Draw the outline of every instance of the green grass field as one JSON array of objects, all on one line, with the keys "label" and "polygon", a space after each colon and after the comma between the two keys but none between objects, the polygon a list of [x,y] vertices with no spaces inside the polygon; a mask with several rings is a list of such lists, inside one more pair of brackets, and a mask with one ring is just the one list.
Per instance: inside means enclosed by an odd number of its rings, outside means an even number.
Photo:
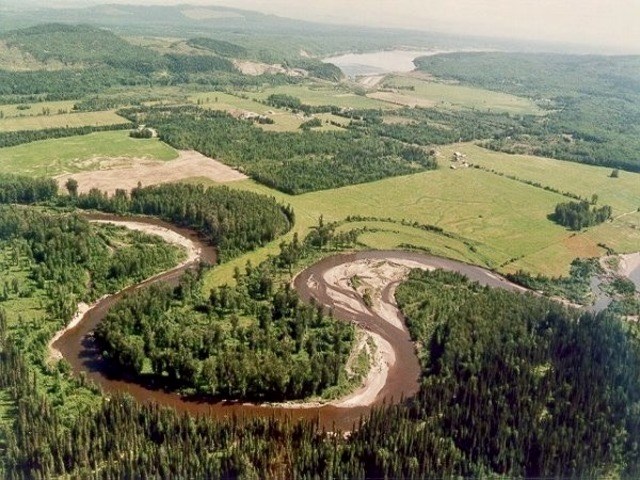
[{"label": "green grass field", "polygon": [[387,77],[383,83],[387,88],[408,87],[413,87],[414,90],[399,89],[397,93],[408,101],[416,98],[432,102],[434,106],[445,107],[463,107],[498,112],[505,112],[515,114],[526,114],[541,115],[545,113],[540,109],[529,99],[483,89],[435,82],[413,77],[400,75]]},{"label": "green grass field", "polygon": [[38,130],[56,128],[115,125],[129,122],[112,111],[102,111],[100,112],[84,112],[48,115],[40,115],[6,118],[0,120],[0,132],[31,130]]},{"label": "green grass field", "polygon": [[391,109],[398,108],[390,104],[353,93],[341,87],[318,84],[314,85],[304,84],[298,85],[291,85],[268,88],[261,92],[248,95],[261,100],[265,100],[270,94],[287,94],[298,98],[305,104],[314,106],[327,105],[336,105],[344,108],[365,109]]},{"label": "green grass field", "polygon": [[[441,237],[417,228],[404,228],[392,223],[385,224],[382,232],[366,233],[362,241],[373,248],[393,248],[406,243],[423,248],[430,248],[436,253],[498,269],[511,260],[534,254],[552,245],[562,244],[572,233],[546,219],[555,204],[563,200],[562,196],[475,169],[457,170],[442,168],[436,171],[388,179],[376,182],[295,196],[286,195],[250,181],[233,183],[231,187],[246,189],[273,196],[284,203],[291,204],[296,212],[297,225],[294,230],[303,236],[322,214],[326,221],[340,221],[351,215],[356,215],[435,225],[474,243],[476,252],[472,251],[459,240]],[[278,252],[279,239],[263,249],[253,252],[219,267],[212,273],[207,286],[231,281],[234,266],[243,266],[247,260],[257,263],[270,254]],[[574,254],[567,249],[563,263],[540,262],[531,269],[535,272],[557,274],[566,272]],[[370,228],[381,229],[379,222],[371,222]]]},{"label": "green grass field", "polygon": [[[48,110],[51,115],[63,113],[68,113],[72,112],[74,106],[77,102],[73,100],[66,100],[64,101],[57,101],[30,103],[0,105],[0,117],[8,118],[13,117],[20,117],[42,115]],[[28,106],[30,108],[23,108]]]},{"label": "green grass field", "polygon": [[100,159],[116,158],[121,159],[144,158],[162,160],[169,160],[177,158],[178,154],[174,149],[156,139],[134,139],[130,138],[127,131],[112,131],[59,139],[47,140],[0,149],[0,173],[8,173],[47,176],[53,176],[64,173],[70,173],[97,169],[100,165]]},{"label": "green grass field", "polygon": [[598,244],[603,244],[621,253],[640,251],[640,174],[621,171],[618,179],[609,177],[612,169],[526,155],[512,155],[488,150],[472,144],[459,144],[440,148],[442,163],[448,162],[455,150],[467,155],[467,161],[504,174],[535,182],[563,191],[574,193],[590,200],[595,193],[598,197],[598,204],[610,205],[613,209],[614,220],[571,236],[562,244],[552,245],[515,263],[512,268],[519,267],[529,269],[544,262],[552,263],[565,261],[567,248],[578,256],[595,256],[602,253],[602,249],[598,248]]},{"label": "green grass field", "polygon": [[[255,124],[264,130],[274,132],[299,131],[302,124],[307,120],[301,115],[260,103],[252,99],[247,99],[222,92],[205,92],[194,94],[189,97],[189,101],[196,104],[202,108],[225,111],[235,114],[239,111],[246,111],[264,115],[274,120],[275,124]],[[316,115],[323,121],[323,126],[314,129],[318,131],[325,131],[340,130],[340,128],[325,122],[327,120],[343,124],[348,121],[344,118],[329,114]]]},{"label": "green grass field", "polygon": [[[547,219],[557,203],[569,200],[562,195],[474,168],[450,170],[445,160],[451,152],[459,150],[466,153],[472,163],[481,157],[488,160],[511,162],[516,159],[506,154],[492,152],[467,144],[442,147],[440,170],[291,197],[249,180],[232,184],[232,188],[241,188],[276,197],[280,201],[295,207],[297,223],[294,231],[303,236],[322,214],[326,221],[340,221],[351,215],[355,215],[435,225],[459,237],[451,238],[397,223],[371,221],[344,224],[340,229],[367,227],[371,230],[360,235],[360,242],[372,248],[393,248],[408,244],[441,255],[490,267],[503,272],[512,272],[522,268],[531,272],[554,276],[567,274],[570,263],[576,257],[602,256],[606,250],[597,244],[604,244],[620,252],[640,251],[640,213],[629,213],[610,222],[581,232],[571,232]],[[598,194],[602,203],[613,204],[616,213],[631,211],[640,176],[622,172],[616,188],[609,188],[607,169],[527,156],[523,168],[511,172],[524,179],[529,169],[541,168],[546,175],[530,178],[558,189],[583,194]],[[279,251],[279,239],[266,247],[220,266],[210,275],[206,287],[232,281],[233,269],[251,260],[254,264]],[[578,174],[570,174],[573,168]]]}]

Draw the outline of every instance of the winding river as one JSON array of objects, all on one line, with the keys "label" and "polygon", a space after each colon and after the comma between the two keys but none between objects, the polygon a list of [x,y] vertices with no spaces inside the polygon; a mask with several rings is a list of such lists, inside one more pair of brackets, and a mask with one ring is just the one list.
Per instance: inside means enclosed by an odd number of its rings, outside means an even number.
[{"label": "winding river", "polygon": [[[332,256],[324,259],[297,275],[293,283],[303,301],[314,301],[331,309],[337,319],[356,323],[374,342],[378,349],[372,370],[361,389],[347,397],[327,404],[254,405],[246,403],[185,397],[165,390],[152,383],[140,384],[111,372],[94,344],[92,332],[113,305],[117,304],[124,295],[157,282],[176,282],[187,269],[195,267],[199,261],[214,263],[215,249],[207,245],[193,232],[153,219],[111,217],[102,215],[89,217],[94,221],[115,221],[131,228],[142,229],[148,225],[176,233],[196,246],[199,257],[190,263],[178,267],[101,300],[90,309],[75,326],[64,332],[52,345],[70,364],[76,374],[83,374],[98,385],[107,393],[127,393],[139,401],[153,401],[187,413],[211,415],[220,418],[235,416],[243,417],[268,416],[314,419],[318,418],[321,426],[328,429],[350,430],[363,414],[369,411],[372,406],[399,400],[414,395],[418,390],[419,365],[412,342],[394,300],[395,288],[411,268],[435,269],[440,268],[458,272],[484,285],[516,291],[524,289],[485,269],[455,261],[414,252],[398,251],[367,251]],[[367,306],[353,286],[354,275],[375,293],[374,305]]]}]

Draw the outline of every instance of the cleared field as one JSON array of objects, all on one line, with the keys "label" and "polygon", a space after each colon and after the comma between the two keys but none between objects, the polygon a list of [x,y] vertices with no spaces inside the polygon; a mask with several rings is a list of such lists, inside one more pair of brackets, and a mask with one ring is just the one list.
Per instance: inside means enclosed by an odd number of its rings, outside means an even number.
[{"label": "cleared field", "polygon": [[387,109],[397,108],[392,105],[387,103],[350,92],[346,90],[324,85],[306,85],[294,85],[280,86],[266,89],[262,92],[250,95],[260,100],[264,100],[272,94],[287,94],[299,98],[305,104],[313,106],[328,105],[334,105],[345,108],[364,109],[371,108],[376,109],[380,108]]},{"label": "cleared field", "polygon": [[394,89],[400,87],[396,92],[380,92],[373,94],[378,99],[410,106],[436,106],[472,108],[498,112],[506,112],[516,114],[529,114],[540,115],[545,114],[529,99],[483,89],[435,82],[409,76],[396,75],[385,78],[384,87]]},{"label": "cleared field", "polygon": [[[291,112],[260,103],[251,99],[247,99],[221,92],[207,92],[191,95],[188,100],[203,108],[214,110],[226,111],[236,116],[243,112],[251,112],[269,117],[276,123],[272,124],[255,124],[259,127],[266,131],[278,132],[295,131],[299,131],[300,127],[309,118],[304,118],[302,114],[295,114]],[[331,114],[321,114],[315,115],[323,121],[323,126],[314,129],[318,131],[324,131],[339,130],[341,128],[326,122],[326,120],[343,124],[349,121],[345,119]]]},{"label": "cleared field", "polygon": [[5,117],[3,118],[42,115],[48,111],[52,114],[67,113],[71,112],[76,102],[72,100],[66,100],[64,101],[38,102],[36,103],[10,104],[0,105],[0,116]]},{"label": "cleared field", "polygon": [[66,174],[56,177],[61,188],[63,188],[68,178],[73,178],[79,183],[79,192],[87,192],[93,188],[112,194],[118,189],[131,190],[140,183],[145,186],[174,182],[197,175],[218,183],[224,183],[248,179],[245,175],[217,161],[194,151],[179,151],[179,159],[166,161],[136,159],[116,162],[110,161],[100,164],[105,168],[98,170]]},{"label": "cleared field", "polygon": [[31,130],[38,130],[55,128],[115,125],[129,122],[112,111],[103,111],[101,112],[83,112],[66,114],[44,115],[17,117],[0,119],[0,132]]},{"label": "cleared field", "polygon": [[[455,240],[416,228],[404,228],[396,224],[375,222],[372,227],[385,231],[364,234],[364,242],[371,247],[390,248],[408,243],[423,248],[432,248],[434,252],[498,269],[512,260],[535,254],[553,245],[562,245],[573,234],[548,220],[547,216],[563,196],[475,169],[453,170],[443,168],[436,171],[388,179],[376,182],[295,196],[285,195],[249,180],[232,184],[233,188],[240,188],[266,194],[294,207],[297,221],[295,229],[302,237],[322,214],[326,221],[340,221],[351,215],[356,215],[435,225],[458,236]],[[243,267],[247,260],[257,263],[270,254],[279,252],[280,239],[260,251],[250,253],[217,268],[210,276],[206,287],[232,281],[234,266]],[[568,246],[561,249],[563,261],[538,261],[530,270],[534,272],[558,275],[566,272],[571,261],[575,256]],[[461,242],[460,238],[470,241],[474,245],[475,252]]]},{"label": "cleared field", "polygon": [[269,111],[274,111],[274,108],[257,102],[252,99],[247,99],[222,92],[212,91],[214,92],[205,92],[193,94],[188,97],[189,102],[196,103],[199,107],[215,110],[229,111],[233,110],[242,110],[261,114],[265,114]]},{"label": "cleared field", "polygon": [[38,176],[50,176],[99,169],[102,162],[114,160],[127,161],[135,158],[139,159],[170,160],[178,157],[177,151],[156,139],[134,139],[130,138],[127,131],[115,131],[113,132],[102,132],[81,136],[41,141],[7,148],[0,149],[0,173],[24,174]]},{"label": "cleared field", "polygon": [[[522,268],[530,272],[555,276],[567,274],[573,258],[599,256],[605,253],[604,245],[620,252],[640,251],[640,212],[636,212],[640,198],[640,175],[621,172],[619,182],[611,186],[610,169],[534,157],[521,157],[492,152],[473,145],[458,144],[441,148],[441,170],[296,196],[286,195],[251,181],[237,182],[232,186],[274,196],[283,203],[292,205],[296,212],[297,225],[294,230],[303,236],[322,214],[326,221],[340,221],[351,215],[435,225],[458,236],[451,238],[399,223],[371,221],[344,224],[339,229],[368,228],[360,237],[359,241],[372,248],[393,248],[407,244],[431,250],[433,253],[490,267],[503,272],[512,272]],[[449,170],[444,159],[450,158],[455,150],[463,152],[472,163],[504,162],[512,168],[508,173],[526,180],[536,181],[562,191],[570,191],[590,198],[595,192],[599,197],[599,203],[612,205],[616,216],[614,220],[582,232],[571,232],[547,219],[557,203],[569,200],[564,196],[505,177],[473,168]],[[253,252],[220,267],[210,275],[207,286],[232,281],[233,269],[251,260],[254,264],[279,251],[279,240],[259,251]]]},{"label": "cleared field", "polygon": [[541,157],[525,155],[513,155],[491,151],[469,143],[463,143],[440,148],[441,159],[448,161],[453,158],[453,152],[457,151],[467,155],[467,161],[505,174],[532,181],[560,190],[574,193],[588,199],[594,194],[598,194],[598,203],[613,206],[615,216],[640,209],[640,174],[622,171],[618,178],[610,178],[612,168],[593,166]]}]

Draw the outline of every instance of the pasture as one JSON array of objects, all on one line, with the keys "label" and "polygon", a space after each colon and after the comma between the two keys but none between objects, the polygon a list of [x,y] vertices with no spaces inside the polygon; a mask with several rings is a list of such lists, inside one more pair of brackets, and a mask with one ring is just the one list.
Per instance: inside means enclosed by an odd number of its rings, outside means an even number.
[{"label": "pasture", "polygon": [[[390,222],[370,221],[341,226],[340,229],[368,227],[371,231],[364,234],[360,241],[372,248],[394,248],[408,244],[450,257],[475,263],[499,270],[511,270],[510,262],[533,255],[553,245],[563,245],[572,233],[546,219],[556,204],[565,197],[476,169],[454,170],[442,168],[434,171],[387,179],[376,182],[293,196],[278,192],[249,180],[232,184],[232,188],[241,188],[272,196],[295,208],[297,224],[293,231],[304,237],[310,226],[316,224],[320,214],[327,221],[340,221],[351,215],[394,220]],[[243,267],[247,260],[257,263],[270,254],[277,253],[280,239],[263,249],[248,254],[215,269],[208,280],[207,287],[231,281],[235,266]],[[575,254],[567,247],[562,250],[562,262],[539,260],[530,268],[532,272],[556,275],[566,273]],[[403,219],[405,224],[435,225],[452,234],[455,238],[445,237],[423,229],[399,224]]]},{"label": "pasture", "polygon": [[0,173],[9,173],[39,176],[54,176],[65,173],[70,173],[100,169],[114,166],[114,162],[120,164],[124,164],[133,159],[150,159],[167,161],[178,157],[177,151],[156,139],[130,139],[128,131],[110,131],[72,137],[34,142],[17,146],[0,149]]},{"label": "pasture", "polygon": [[431,81],[412,76],[394,75],[386,78],[382,84],[385,88],[395,90],[391,92],[379,92],[375,95],[378,99],[409,106],[428,106],[456,108],[462,107],[497,112],[505,112],[513,114],[526,114],[541,115],[545,113],[536,106],[534,102],[526,98],[484,89]]},{"label": "pasture", "polygon": [[129,121],[119,116],[115,112],[109,111],[102,111],[100,112],[84,112],[47,115],[19,116],[10,118],[0,119],[0,132],[31,130],[38,130],[56,128],[69,128],[89,126],[100,126],[124,124]]},{"label": "pasture", "polygon": [[273,87],[264,89],[262,92],[249,94],[253,97],[260,100],[266,100],[272,94],[287,94],[298,98],[305,104],[313,106],[334,105],[345,108],[362,109],[392,109],[397,108],[392,105],[381,101],[369,98],[363,95],[358,95],[343,87],[326,84],[299,84]]},{"label": "pasture", "polygon": [[[309,119],[300,114],[295,114],[287,110],[274,107],[261,103],[255,99],[248,99],[222,92],[214,92],[195,93],[189,97],[189,101],[205,109],[225,111],[235,116],[243,112],[251,112],[266,116],[272,119],[276,123],[270,124],[255,124],[259,127],[266,131],[275,132],[292,132],[299,131],[301,125]],[[318,131],[327,131],[340,130],[340,128],[330,123],[331,121],[342,124],[348,123],[348,120],[331,114],[318,114],[317,117],[321,119],[323,123],[322,127],[315,128]]]},{"label": "pasture", "polygon": [[[573,258],[600,256],[605,253],[604,245],[621,253],[640,250],[640,213],[634,205],[640,198],[637,194],[640,176],[622,171],[616,188],[611,188],[607,169],[535,157],[524,158],[520,170],[513,164],[511,174],[562,190],[590,196],[597,193],[601,204],[612,204],[616,217],[613,221],[579,232],[571,232],[547,219],[557,203],[568,201],[567,197],[503,176],[473,168],[452,170],[448,168],[448,156],[454,151],[466,152],[469,161],[480,164],[479,158],[510,164],[518,160],[515,156],[492,152],[473,145],[464,144],[442,147],[439,170],[331,190],[292,196],[275,191],[250,180],[234,183],[232,188],[242,188],[276,197],[281,202],[292,205],[296,212],[297,223],[289,238],[296,232],[303,236],[322,214],[326,221],[343,221],[348,215],[392,220],[343,223],[338,230],[368,228],[359,236],[359,242],[370,248],[393,248],[409,245],[441,255],[489,267],[505,273],[520,269],[552,276],[565,275]],[[256,252],[252,252],[217,268],[209,277],[206,287],[231,281],[235,266],[241,267],[250,259],[254,264],[279,251],[279,240]],[[412,226],[413,222],[438,226],[454,236],[446,236]]]},{"label": "pasture", "polygon": [[0,105],[0,117],[7,118],[18,117],[37,116],[46,114],[47,110],[52,115],[72,112],[74,106],[77,101],[69,100],[65,100],[61,101],[53,101],[32,103],[10,104]]}]

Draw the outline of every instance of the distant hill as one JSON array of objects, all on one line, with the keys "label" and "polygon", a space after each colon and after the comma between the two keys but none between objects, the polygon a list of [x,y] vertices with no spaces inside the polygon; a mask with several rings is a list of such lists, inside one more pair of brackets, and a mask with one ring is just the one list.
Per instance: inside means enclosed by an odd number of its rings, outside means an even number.
[{"label": "distant hill", "polygon": [[166,68],[163,58],[152,50],[132,45],[116,35],[106,30],[86,25],[46,24],[10,32],[2,37],[6,44],[10,47],[17,48],[31,55],[39,61],[46,62],[56,60],[68,66],[91,66],[104,65],[119,69],[129,69],[142,73],[149,73]]},{"label": "distant hill", "polygon": [[541,54],[485,52],[481,53],[456,53],[419,58],[415,61],[418,69],[436,77],[469,85],[531,98],[550,113],[536,125],[519,134],[515,132],[507,137],[494,139],[485,144],[490,148],[511,153],[528,153],[584,163],[608,166],[639,172],[640,166],[640,56],[616,56]]}]

